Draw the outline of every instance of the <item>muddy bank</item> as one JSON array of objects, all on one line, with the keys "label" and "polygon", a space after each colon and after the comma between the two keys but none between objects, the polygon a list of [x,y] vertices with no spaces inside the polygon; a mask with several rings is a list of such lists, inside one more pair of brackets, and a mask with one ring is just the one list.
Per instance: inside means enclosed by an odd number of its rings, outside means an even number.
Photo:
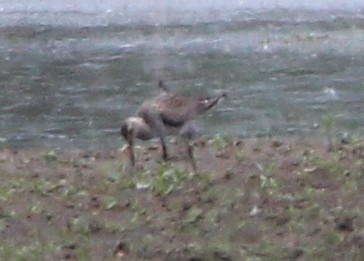
[{"label": "muddy bank", "polygon": [[198,172],[193,173],[189,164],[184,158],[183,147],[177,144],[168,144],[174,158],[166,164],[162,163],[159,149],[156,144],[144,145],[137,149],[137,165],[134,169],[129,165],[126,155],[121,150],[95,151],[49,151],[42,149],[0,151],[0,260],[131,260],[267,260],[360,260],[364,254],[364,143],[339,144],[330,150],[323,144],[284,139],[229,140],[220,136],[210,140],[199,140],[195,145]]}]

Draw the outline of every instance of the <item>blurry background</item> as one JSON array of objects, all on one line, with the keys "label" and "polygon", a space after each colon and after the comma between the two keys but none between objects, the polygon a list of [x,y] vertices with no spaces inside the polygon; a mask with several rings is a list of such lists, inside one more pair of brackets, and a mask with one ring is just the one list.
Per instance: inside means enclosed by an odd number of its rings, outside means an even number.
[{"label": "blurry background", "polygon": [[221,0],[185,1],[151,0],[91,0],[7,0],[0,3],[0,148],[37,146],[66,149],[119,148],[123,142],[118,133],[122,120],[133,113],[144,99],[158,93],[157,80],[163,78],[171,89],[196,95],[210,95],[226,90],[231,94],[221,105],[202,117],[208,136],[217,133],[240,137],[277,136],[322,137],[329,124],[337,136],[353,135],[358,136],[364,134],[364,2],[360,0],[322,0],[318,1],[262,0],[231,1]]}]

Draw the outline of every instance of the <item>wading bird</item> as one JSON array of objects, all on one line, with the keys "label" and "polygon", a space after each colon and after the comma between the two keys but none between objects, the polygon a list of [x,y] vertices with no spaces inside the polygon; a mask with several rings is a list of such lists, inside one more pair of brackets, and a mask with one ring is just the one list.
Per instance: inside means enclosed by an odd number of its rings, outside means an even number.
[{"label": "wading bird", "polygon": [[126,141],[130,159],[132,165],[135,165],[134,144],[134,139],[147,140],[157,137],[161,140],[162,154],[164,160],[168,160],[168,155],[165,141],[165,137],[171,135],[177,135],[181,137],[185,140],[187,147],[187,154],[194,170],[196,170],[196,164],[193,152],[193,147],[190,141],[196,137],[199,133],[197,125],[194,119],[200,114],[208,110],[218,103],[226,95],[225,93],[218,96],[206,98],[193,98],[195,97],[179,94],[171,93],[161,80],[158,85],[163,91],[161,94],[154,98],[144,101],[137,112],[135,116],[127,118],[123,123],[121,127],[121,134]]}]

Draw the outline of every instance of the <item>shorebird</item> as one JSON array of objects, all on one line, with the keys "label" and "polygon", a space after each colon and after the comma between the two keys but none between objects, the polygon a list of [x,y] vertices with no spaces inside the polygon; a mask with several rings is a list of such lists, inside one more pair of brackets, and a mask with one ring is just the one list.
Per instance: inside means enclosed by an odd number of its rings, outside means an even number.
[{"label": "shorebird", "polygon": [[200,114],[208,110],[218,103],[226,95],[225,93],[218,96],[203,98],[197,98],[181,94],[171,93],[161,80],[158,85],[163,91],[161,94],[151,99],[144,101],[138,110],[135,116],[127,118],[123,123],[121,127],[121,134],[126,141],[130,159],[132,165],[135,165],[134,144],[134,139],[147,140],[157,137],[161,140],[162,154],[164,161],[168,160],[168,154],[165,139],[166,136],[175,135],[182,137],[185,141],[187,146],[187,154],[194,170],[196,170],[196,164],[193,152],[193,147],[190,141],[196,137],[199,133],[198,127],[194,119]]}]

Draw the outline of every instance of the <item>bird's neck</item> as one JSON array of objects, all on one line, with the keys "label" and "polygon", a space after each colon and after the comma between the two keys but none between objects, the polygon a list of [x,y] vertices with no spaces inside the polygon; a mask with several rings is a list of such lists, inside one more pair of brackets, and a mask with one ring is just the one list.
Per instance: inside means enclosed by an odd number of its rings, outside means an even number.
[{"label": "bird's neck", "polygon": [[133,117],[129,119],[129,123],[132,126],[133,130],[134,137],[143,140],[148,140],[154,137],[153,133],[150,128],[143,119],[144,118],[135,117]]}]

